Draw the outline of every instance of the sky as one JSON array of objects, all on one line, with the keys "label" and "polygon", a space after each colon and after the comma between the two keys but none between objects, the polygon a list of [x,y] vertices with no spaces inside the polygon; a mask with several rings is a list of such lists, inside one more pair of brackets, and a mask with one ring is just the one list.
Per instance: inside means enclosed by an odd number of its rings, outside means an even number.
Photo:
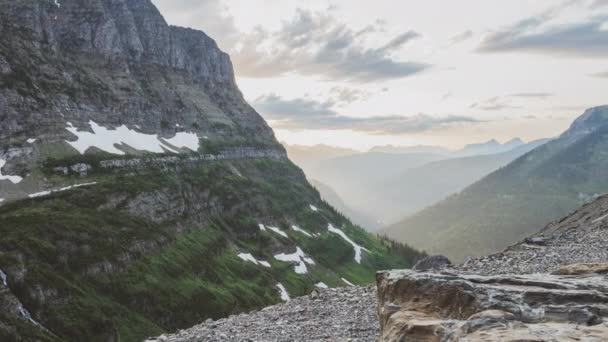
[{"label": "sky", "polygon": [[434,0],[325,0],[153,0],[169,24],[200,29],[216,40],[220,48],[231,55],[239,86],[247,100],[272,126],[279,140],[292,144],[308,145],[325,144],[362,150],[378,145],[434,145],[453,148],[494,138],[502,142],[517,137],[527,140],[556,136],[587,108],[607,103],[605,96],[608,85],[608,0],[468,0],[456,1]]}]

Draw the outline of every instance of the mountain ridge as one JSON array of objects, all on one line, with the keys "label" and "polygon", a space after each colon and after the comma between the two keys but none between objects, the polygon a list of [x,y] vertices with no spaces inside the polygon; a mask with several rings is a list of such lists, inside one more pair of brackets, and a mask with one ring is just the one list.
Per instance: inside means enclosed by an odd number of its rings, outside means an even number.
[{"label": "mountain ridge", "polygon": [[608,130],[604,120],[608,106],[601,106],[590,109],[563,134],[526,154],[468,187],[458,194],[452,196],[384,230],[390,237],[403,239],[407,235],[410,242],[421,248],[437,253],[445,253],[457,260],[462,260],[466,257],[489,253],[502,249],[529,234],[546,222],[556,219],[608,190],[608,180],[603,169],[608,161],[602,152],[608,141]]}]

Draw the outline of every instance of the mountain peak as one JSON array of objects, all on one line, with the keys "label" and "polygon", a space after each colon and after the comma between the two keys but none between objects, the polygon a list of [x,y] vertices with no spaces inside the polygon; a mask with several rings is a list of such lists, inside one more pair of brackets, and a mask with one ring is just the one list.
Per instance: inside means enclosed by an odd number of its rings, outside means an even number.
[{"label": "mountain peak", "polygon": [[600,106],[594,107],[588,109],[580,116],[575,120],[567,131],[563,133],[564,137],[572,136],[576,136],[588,134],[605,125],[608,124],[608,105],[604,105]]}]

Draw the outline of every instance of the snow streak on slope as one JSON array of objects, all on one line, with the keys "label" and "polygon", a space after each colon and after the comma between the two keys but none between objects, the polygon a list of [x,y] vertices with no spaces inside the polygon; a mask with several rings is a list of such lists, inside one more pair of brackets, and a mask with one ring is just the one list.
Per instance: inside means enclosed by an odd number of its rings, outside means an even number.
[{"label": "snow streak on slope", "polygon": [[257,265],[261,265],[265,267],[269,268],[272,266],[267,261],[259,260],[256,259],[252,254],[248,253],[241,253],[237,255],[237,256],[242,259],[242,260],[251,262]]},{"label": "snow streak on slope", "polygon": [[355,255],[354,258],[356,262],[360,264],[361,263],[362,255],[362,250],[364,250],[369,252],[370,251],[365,248],[357,244],[353,241],[341,230],[334,227],[332,226],[334,225],[329,224],[328,229],[331,232],[340,235],[344,240],[352,245],[355,251]]},{"label": "snow streak on slope", "polygon": [[341,280],[347,284],[349,286],[355,286],[354,284],[344,278],[341,278]]},{"label": "snow streak on slope", "polygon": [[278,287],[281,299],[281,300],[285,301],[289,301],[290,299],[290,297],[286,289],[281,283],[277,283],[276,287],[277,286]]},{"label": "snow streak on slope", "polygon": [[292,225],[292,229],[295,231],[299,232],[307,236],[308,237],[313,237],[313,235],[312,235],[303,229],[295,225]]},{"label": "snow streak on slope", "polygon": [[280,235],[286,238],[288,238],[288,235],[280,229],[276,227],[272,227],[268,226],[267,228]]},{"label": "snow streak on slope", "polygon": [[59,192],[67,191],[73,189],[86,186],[91,186],[97,184],[96,182],[92,182],[88,183],[77,184],[69,186],[68,186],[55,190],[49,190],[31,194],[28,195],[29,198],[35,198],[44,196],[48,195],[52,193]]}]

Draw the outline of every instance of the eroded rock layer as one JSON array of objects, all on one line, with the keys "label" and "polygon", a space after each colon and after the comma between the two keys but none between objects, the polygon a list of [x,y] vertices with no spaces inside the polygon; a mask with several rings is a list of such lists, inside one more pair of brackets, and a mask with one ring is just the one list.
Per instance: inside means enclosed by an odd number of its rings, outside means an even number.
[{"label": "eroded rock layer", "polygon": [[380,341],[571,341],[579,340],[590,341],[605,341],[608,337],[608,276],[597,274],[570,276],[547,275],[497,276],[486,276],[448,273],[426,273],[402,270],[380,272],[377,277],[379,306],[378,310],[381,328]]}]

